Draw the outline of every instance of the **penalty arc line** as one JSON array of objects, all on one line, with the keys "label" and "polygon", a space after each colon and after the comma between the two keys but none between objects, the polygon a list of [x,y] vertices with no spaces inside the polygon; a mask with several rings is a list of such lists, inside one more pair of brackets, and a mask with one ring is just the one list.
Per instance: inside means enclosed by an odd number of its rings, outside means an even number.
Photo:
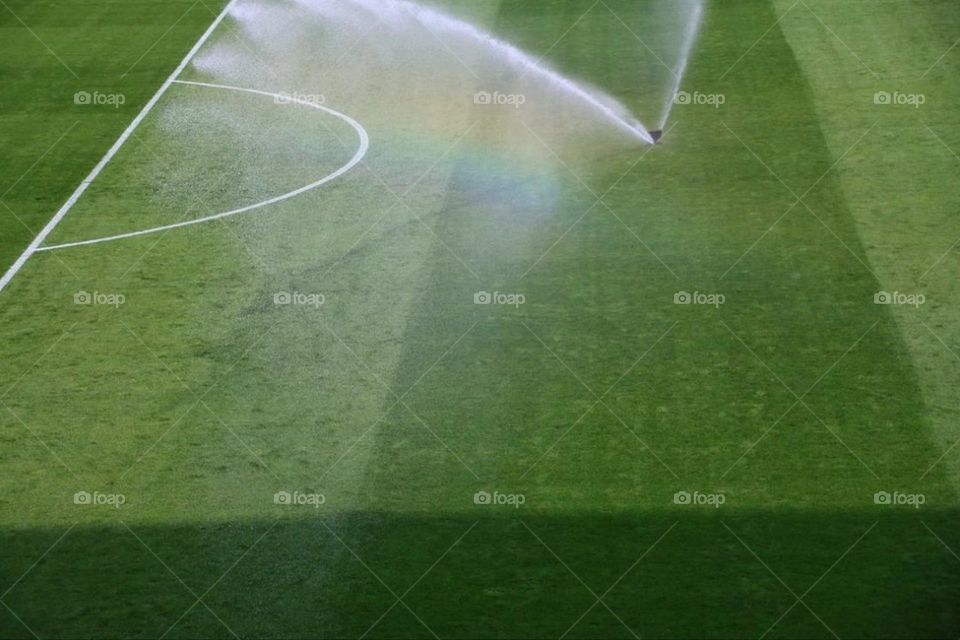
[{"label": "penalty arc line", "polygon": [[0,293],[2,291],[72,208],[87,189],[151,111],[160,99],[199,51],[228,14],[230,10],[238,0],[231,0],[229,2],[166,80],[89,174],[11,266],[0,278]]},{"label": "penalty arc line", "polygon": [[343,175],[362,161],[369,149],[369,137],[363,126],[352,118],[342,113],[321,105],[282,94],[242,87],[202,82],[175,80],[176,84],[189,85],[247,93],[282,99],[288,102],[314,108],[335,116],[346,122],[357,132],[360,143],[356,152],[349,162],[327,176],[294,190],[263,201],[228,211],[170,224],[104,237],[41,247],[36,248],[37,252],[49,251],[96,244],[140,236],[203,223],[229,217],[287,200],[314,189]]}]

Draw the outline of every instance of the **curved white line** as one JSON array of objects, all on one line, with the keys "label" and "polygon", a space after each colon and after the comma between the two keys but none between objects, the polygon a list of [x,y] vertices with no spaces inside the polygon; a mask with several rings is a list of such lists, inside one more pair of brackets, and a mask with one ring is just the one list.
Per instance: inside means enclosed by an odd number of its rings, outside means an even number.
[{"label": "curved white line", "polygon": [[255,204],[224,212],[190,220],[116,235],[74,242],[38,247],[36,251],[47,251],[94,244],[140,236],[211,221],[236,215],[290,199],[316,188],[341,176],[362,161],[369,149],[369,137],[363,126],[347,115],[324,106],[290,96],[254,89],[211,83],[175,80],[174,83],[256,94],[310,107],[323,111],[341,119],[348,124],[357,132],[360,142],[358,150],[346,165],[321,179],[292,191]]}]

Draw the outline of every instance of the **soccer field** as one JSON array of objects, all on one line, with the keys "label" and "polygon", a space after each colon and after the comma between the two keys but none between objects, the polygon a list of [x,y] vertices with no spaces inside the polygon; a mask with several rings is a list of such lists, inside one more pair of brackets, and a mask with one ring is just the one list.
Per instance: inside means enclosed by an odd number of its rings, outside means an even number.
[{"label": "soccer field", "polygon": [[0,638],[956,638],[960,632],[960,75],[960,8],[951,0],[129,0],[0,0],[0,396]]}]

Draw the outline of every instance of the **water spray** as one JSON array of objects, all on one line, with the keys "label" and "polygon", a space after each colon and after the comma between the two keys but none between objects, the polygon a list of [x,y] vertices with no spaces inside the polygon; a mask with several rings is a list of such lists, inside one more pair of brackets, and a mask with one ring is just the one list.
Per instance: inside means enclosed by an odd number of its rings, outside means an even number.
[{"label": "water spray", "polygon": [[668,120],[676,97],[681,87],[682,80],[685,74],[693,48],[697,38],[703,17],[704,9],[702,0],[694,0],[694,7],[686,28],[681,46],[681,50],[677,65],[673,72],[674,81],[670,91],[667,96],[662,114],[656,128],[660,135],[655,138],[660,138]]},{"label": "water spray", "polygon": [[[621,129],[633,137],[650,144],[654,144],[654,139],[643,124],[629,114],[628,110],[607,97],[603,100],[581,86],[544,65],[538,60],[514,46],[491,35],[466,22],[451,17],[437,11],[406,0],[393,0],[387,4],[395,8],[401,8],[434,33],[438,31],[457,35],[486,47],[516,66],[524,73],[528,73],[545,81],[551,86],[586,103]],[[362,6],[370,0],[352,0]]]}]

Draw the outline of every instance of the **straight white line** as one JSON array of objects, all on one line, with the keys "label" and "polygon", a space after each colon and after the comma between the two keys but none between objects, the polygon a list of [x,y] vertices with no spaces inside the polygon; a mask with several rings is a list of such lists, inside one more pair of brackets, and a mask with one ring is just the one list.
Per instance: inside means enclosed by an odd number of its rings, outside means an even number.
[{"label": "straight white line", "polygon": [[0,279],[0,293],[35,252],[75,204],[146,117],[180,74],[186,67],[227,15],[229,11],[238,0],[231,0],[150,100],[85,179],[81,183],[65,203]]}]

